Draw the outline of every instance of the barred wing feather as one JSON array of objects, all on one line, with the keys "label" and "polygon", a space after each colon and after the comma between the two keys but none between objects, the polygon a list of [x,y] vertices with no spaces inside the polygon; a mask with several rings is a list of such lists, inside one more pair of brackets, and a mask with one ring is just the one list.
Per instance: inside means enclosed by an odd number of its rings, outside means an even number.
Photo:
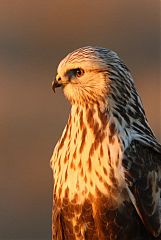
[{"label": "barred wing feather", "polygon": [[[125,169],[125,173],[126,181],[128,186],[128,190],[130,198],[134,205],[139,215],[148,231],[154,236],[157,237],[161,234],[161,151],[158,150],[158,152],[148,146],[144,145],[140,142],[136,141],[132,141],[131,145],[127,148],[124,154],[123,162],[122,162]],[[159,145],[158,149],[161,147]]]}]

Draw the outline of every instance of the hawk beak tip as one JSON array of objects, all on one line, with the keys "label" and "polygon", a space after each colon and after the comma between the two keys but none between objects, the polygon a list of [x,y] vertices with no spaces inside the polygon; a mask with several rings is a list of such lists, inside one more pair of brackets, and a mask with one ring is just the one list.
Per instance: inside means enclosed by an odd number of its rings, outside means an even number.
[{"label": "hawk beak tip", "polygon": [[55,89],[59,87],[61,87],[61,83],[57,82],[59,81],[54,80],[52,83],[52,88],[55,94]]},{"label": "hawk beak tip", "polygon": [[53,81],[52,84],[52,89],[55,94],[55,81]]}]

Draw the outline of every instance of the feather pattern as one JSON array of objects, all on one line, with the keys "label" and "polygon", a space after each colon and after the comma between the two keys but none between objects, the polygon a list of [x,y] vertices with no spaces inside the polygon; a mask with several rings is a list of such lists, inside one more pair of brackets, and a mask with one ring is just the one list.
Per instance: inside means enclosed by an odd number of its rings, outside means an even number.
[{"label": "feather pattern", "polygon": [[148,123],[141,100],[135,88],[134,82],[129,70],[116,53],[108,49],[96,47],[85,47],[76,50],[65,57],[60,63],[58,67],[58,74],[56,79],[53,83],[53,89],[62,86],[65,95],[72,105],[71,112],[66,126],[54,150],[51,162],[54,175],[53,229],[52,240],[115,240],[145,240],[161,239],[161,146],[157,141]]}]

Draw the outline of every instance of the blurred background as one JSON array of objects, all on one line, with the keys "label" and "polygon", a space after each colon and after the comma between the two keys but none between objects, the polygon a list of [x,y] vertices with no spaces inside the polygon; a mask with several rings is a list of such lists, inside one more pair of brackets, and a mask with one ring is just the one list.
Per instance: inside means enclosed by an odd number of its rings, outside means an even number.
[{"label": "blurred background", "polygon": [[131,70],[132,74],[135,79],[137,88],[142,98],[150,124],[159,140],[161,140],[161,104],[160,93],[161,89],[160,60],[160,32],[161,28],[160,21],[160,0],[141,0],[130,1],[126,0],[119,1],[107,0],[67,0],[31,0],[0,0],[0,240],[47,240],[51,238],[51,219],[52,197],[52,173],[49,163],[53,148],[65,125],[70,108],[60,89],[54,95],[51,88],[51,82],[56,73],[56,69],[59,62],[67,53],[79,47],[87,45],[101,46],[112,49],[118,53]]}]

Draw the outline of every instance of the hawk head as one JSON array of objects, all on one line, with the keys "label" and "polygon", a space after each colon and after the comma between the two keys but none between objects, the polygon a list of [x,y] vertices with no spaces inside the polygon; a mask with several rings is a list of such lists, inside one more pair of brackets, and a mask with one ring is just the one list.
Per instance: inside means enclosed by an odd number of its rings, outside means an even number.
[{"label": "hawk head", "polygon": [[118,98],[121,97],[122,98],[121,94],[127,92],[126,100],[130,93],[129,85],[133,85],[133,81],[129,72],[127,68],[120,59],[116,53],[108,49],[96,47],[84,47],[74,51],[66,56],[60,63],[58,67],[56,79],[53,83],[53,91],[57,87],[62,86],[64,93],[68,100],[72,103],[86,104],[95,102],[107,105],[108,101],[114,90],[115,92],[115,97],[118,93]]},{"label": "hawk head", "polygon": [[62,87],[65,95],[69,101],[73,104],[83,105],[88,106],[92,104],[97,104],[102,113],[106,111],[113,113],[111,114],[125,123],[122,125],[132,126],[134,122],[139,122],[144,127],[148,124],[142,104],[139,95],[138,95],[134,85],[134,82],[129,70],[116,53],[111,50],[103,48],[97,47],[92,47],[88,46],[76,50],[66,56],[60,63],[57,71],[58,73],[55,80],[52,84],[54,92],[56,87]]}]

